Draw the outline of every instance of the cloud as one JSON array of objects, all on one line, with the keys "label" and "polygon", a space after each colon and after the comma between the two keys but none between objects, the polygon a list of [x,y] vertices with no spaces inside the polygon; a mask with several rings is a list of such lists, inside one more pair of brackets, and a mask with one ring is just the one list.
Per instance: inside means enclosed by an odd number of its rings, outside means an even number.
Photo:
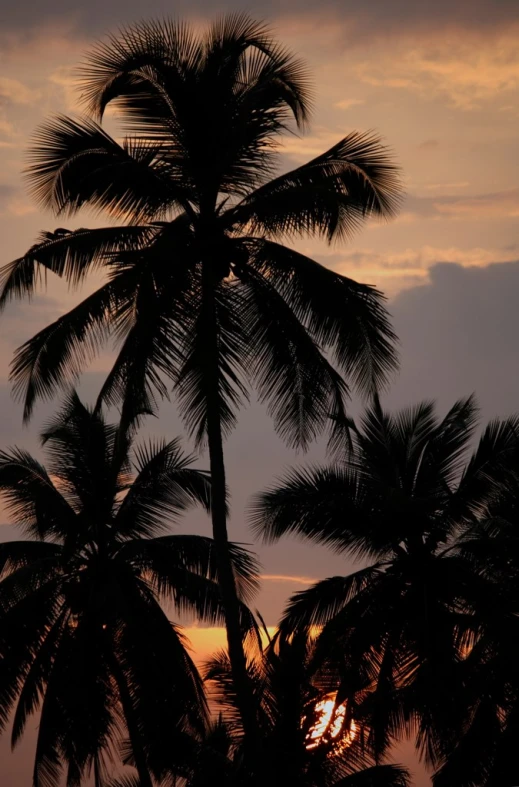
[{"label": "cloud", "polygon": [[30,104],[39,97],[38,91],[33,90],[18,80],[6,77],[0,77],[0,101],[16,104]]},{"label": "cloud", "polygon": [[17,217],[23,217],[37,212],[37,208],[33,201],[27,198],[18,196],[11,199],[7,204],[7,208],[6,212]]},{"label": "cloud", "polygon": [[16,187],[10,184],[6,183],[0,183],[0,213],[4,212],[6,207],[8,203],[14,196],[17,192]]},{"label": "cloud", "polygon": [[62,90],[64,103],[67,112],[77,112],[81,107],[79,97],[77,70],[75,65],[68,65],[59,67],[50,74],[49,79],[50,83],[57,86]]},{"label": "cloud", "polygon": [[403,290],[429,283],[430,272],[438,263],[454,263],[463,267],[484,267],[496,262],[516,262],[519,250],[516,246],[500,249],[475,247],[464,249],[457,247],[443,247],[427,245],[416,248],[411,247],[401,251],[389,252],[382,252],[367,248],[345,253],[332,253],[321,258],[325,264],[344,275],[376,285],[388,296],[393,297]]},{"label": "cloud", "polygon": [[361,99],[353,98],[341,100],[335,103],[334,106],[339,109],[345,110],[349,109],[354,106],[362,105],[366,103],[365,100]]},{"label": "cloud", "polygon": [[263,581],[267,581],[277,583],[288,583],[294,585],[298,584],[305,585],[313,585],[318,580],[314,578],[288,575],[268,574],[262,574],[259,578]]},{"label": "cloud", "polygon": [[418,149],[423,150],[436,150],[439,146],[440,142],[436,139],[427,139],[418,145]]},{"label": "cloud", "polygon": [[[282,16],[299,20],[310,19],[314,26],[322,19],[331,19],[338,26],[342,22],[351,42],[361,37],[371,38],[397,31],[441,29],[447,26],[458,29],[500,28],[518,20],[517,0],[494,0],[493,4],[485,0],[439,0],[435,2],[417,3],[410,0],[372,0],[361,5],[353,0],[323,0],[317,9],[312,0],[287,0],[282,6]],[[117,26],[121,21],[142,19],[142,0],[113,0],[109,4],[103,0],[91,0],[87,5],[77,0],[51,0],[44,4],[34,4],[27,0],[14,3],[5,3],[2,8],[0,22],[4,31],[26,29],[32,26],[45,28],[51,36],[54,25],[74,27],[78,30],[97,32],[109,26]],[[225,0],[219,5],[218,12],[246,10],[261,18],[279,18],[279,3],[273,0]],[[214,3],[210,0],[199,0],[195,3],[179,0],[174,9],[175,15],[189,15],[201,17],[214,16]],[[161,16],[172,14],[171,3],[167,0],[149,0],[146,7],[146,16]]]},{"label": "cloud", "polygon": [[427,183],[422,186],[423,189],[430,191],[434,191],[438,190],[442,191],[449,190],[456,190],[464,188],[466,189],[470,184],[468,181],[457,181],[459,182],[435,183]]},{"label": "cloud", "polygon": [[14,127],[12,123],[4,119],[0,118],[0,135],[10,138],[14,137],[16,132]]},{"label": "cloud", "polygon": [[519,214],[519,188],[515,188],[504,191],[479,195],[423,197],[408,195],[402,210],[404,216],[414,216],[424,218],[445,218],[471,220],[494,218],[516,218]]},{"label": "cloud", "polygon": [[468,110],[478,108],[486,102],[507,96],[514,96],[519,89],[519,51],[517,45],[518,29],[511,32],[492,35],[480,32],[472,33],[468,31],[456,34],[444,31],[442,35],[426,34],[416,40],[396,40],[393,47],[377,50],[376,55],[357,64],[355,70],[360,80],[370,86],[410,91],[427,100],[440,96],[445,98],[458,108]]},{"label": "cloud", "polygon": [[482,267],[463,267],[458,264],[441,263],[431,267],[428,284],[400,294],[391,304],[394,326],[402,345],[402,368],[400,376],[388,398],[390,405],[400,406],[424,399],[438,398],[442,407],[450,406],[458,397],[475,392],[482,407],[484,420],[519,411],[519,311],[516,306],[519,289],[519,261],[511,263],[497,263]]},{"label": "cloud", "polygon": [[19,188],[11,184],[0,184],[0,216],[10,216],[22,217],[35,212],[36,208],[32,202],[26,197],[22,193]]}]

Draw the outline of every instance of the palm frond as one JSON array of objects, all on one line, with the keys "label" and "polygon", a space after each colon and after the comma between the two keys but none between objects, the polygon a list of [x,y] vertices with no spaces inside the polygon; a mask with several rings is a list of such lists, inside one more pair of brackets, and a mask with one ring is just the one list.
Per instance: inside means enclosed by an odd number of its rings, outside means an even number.
[{"label": "palm frond", "polygon": [[217,358],[212,358],[208,352],[207,316],[199,295],[199,305],[197,310],[193,309],[193,320],[189,331],[182,337],[185,360],[175,381],[180,410],[189,433],[194,434],[199,444],[204,440],[207,427],[207,384],[210,368],[217,368],[217,393],[219,417],[223,435],[228,434],[236,422],[236,412],[242,404],[248,400],[247,373],[250,362],[251,349],[247,341],[248,335],[240,312],[233,309],[234,304],[229,294],[236,284],[224,280],[215,289],[214,300]]},{"label": "palm frond", "polygon": [[63,630],[63,626],[67,624],[68,610],[65,609],[46,633],[39,645],[38,652],[24,678],[23,685],[19,695],[12,724],[11,743],[13,747],[17,744],[23,734],[29,716],[33,714],[37,709],[45,692],[46,684],[52,671],[52,667],[58,651]]},{"label": "palm frond", "polygon": [[403,766],[391,764],[384,765],[375,765],[347,776],[334,783],[333,787],[409,787],[411,780],[409,770]]},{"label": "palm frond", "polygon": [[308,588],[298,592],[292,596],[285,610],[280,626],[282,631],[286,633],[301,629],[308,630],[312,627],[322,627],[332,620],[363,591],[375,582],[380,573],[380,566],[371,566],[346,576],[337,576],[328,578],[318,582]]},{"label": "palm frond", "polygon": [[135,451],[137,474],[115,517],[114,526],[121,539],[129,539],[138,536],[150,536],[169,527],[188,508],[194,504],[202,505],[208,512],[211,502],[211,484],[207,473],[190,468],[193,458],[183,452],[178,438],[168,443],[164,441],[140,446]]},{"label": "palm frond", "polygon": [[517,472],[519,453],[519,416],[512,416],[502,421],[496,420],[490,422],[484,431],[475,452],[466,467],[458,486],[453,502],[453,508],[459,516],[470,520],[474,514],[480,513],[485,503],[489,501],[494,491],[509,480],[510,474]]},{"label": "palm frond", "polygon": [[[14,708],[39,645],[52,629],[63,610],[63,600],[60,594],[60,586],[61,578],[53,565],[49,565],[44,573],[32,567],[21,569],[1,581],[1,602],[0,615],[2,623],[0,638],[0,644],[2,655],[2,671],[0,677],[0,727],[4,728]],[[27,620],[31,620],[31,626],[27,625]]]},{"label": "palm frond", "polygon": [[119,490],[117,475],[112,472],[116,435],[116,426],[106,424],[101,414],[90,410],[82,403],[76,392],[71,392],[64,400],[61,408],[56,415],[44,428],[41,439],[50,460],[49,465],[51,472],[58,478],[65,495],[83,517],[92,522],[101,521],[110,521],[115,498]]},{"label": "palm frond", "polygon": [[367,218],[373,215],[388,218],[394,216],[400,203],[402,194],[398,171],[378,136],[370,132],[364,134],[353,132],[324,153],[304,165],[273,180],[246,197],[229,215],[229,222],[235,226],[252,226],[252,231],[274,238],[282,236],[292,237],[307,234],[340,240],[351,236]]},{"label": "palm frond", "polygon": [[108,339],[110,332],[111,315],[121,301],[130,299],[132,294],[132,272],[124,273],[101,287],[74,308],[37,334],[18,349],[11,365],[11,378],[14,383],[15,395],[24,401],[24,418],[28,421],[37,398],[49,398],[58,387],[64,387],[77,379],[85,364],[93,359]]},{"label": "palm frond", "polygon": [[353,547],[356,534],[363,530],[373,521],[368,505],[362,505],[358,481],[355,474],[339,466],[327,468],[310,468],[295,470],[286,475],[279,485],[255,497],[250,507],[253,530],[268,543],[276,540],[285,535],[294,534],[329,546],[339,552]]},{"label": "palm frond", "polygon": [[58,544],[40,541],[21,540],[23,541],[13,541],[0,543],[0,578],[4,578],[21,569],[42,561],[55,560],[60,558],[62,553],[62,546]]},{"label": "palm frond", "polygon": [[0,451],[0,492],[5,502],[7,510],[17,524],[21,526],[27,534],[37,538],[48,536],[61,536],[66,529],[73,529],[76,518],[75,512],[55,486],[45,468],[27,452],[21,449],[15,448],[10,451]]},{"label": "palm frond", "polygon": [[463,463],[466,458],[467,449],[474,435],[478,422],[478,407],[474,396],[470,396],[455,403],[440,424],[428,444],[420,469],[420,474],[428,475],[429,467],[433,468],[433,472],[442,477],[444,483],[450,487],[459,480]]},{"label": "palm frond", "polygon": [[[132,99],[146,101],[146,113],[162,119],[172,120],[171,86],[176,76],[179,87],[190,73],[196,73],[200,65],[202,53],[200,40],[186,24],[169,19],[164,19],[159,22],[150,21],[138,23],[123,29],[118,36],[109,36],[103,41],[98,42],[79,70],[82,99],[91,113],[101,119],[108,104],[112,102],[122,110],[131,113]],[[168,95],[167,84],[171,88]]]},{"label": "palm frond", "polygon": [[[201,680],[197,670],[187,651],[184,638],[176,626],[171,624],[153,594],[142,584],[121,577],[121,587],[129,606],[115,629],[116,639],[115,655],[125,676],[126,684],[131,697],[136,716],[147,731],[141,742],[146,747],[167,745],[167,728],[203,729],[207,711]],[[170,672],[173,661],[176,665],[175,673]],[[160,710],[157,704],[157,697],[161,697]]]},{"label": "palm frond", "polygon": [[[132,541],[122,547],[120,554],[132,563],[152,572],[156,571],[163,576],[167,576],[168,568],[171,572],[171,586],[175,585],[175,572],[178,568],[191,572],[215,582],[219,580],[218,563],[214,540],[206,537],[189,535],[169,535],[146,540]],[[229,551],[239,597],[243,602],[249,602],[257,591],[259,582],[259,565],[255,556],[241,545],[229,543]]]},{"label": "palm frond", "polygon": [[121,776],[114,778],[109,779],[106,783],[106,787],[141,787],[141,783],[138,775],[130,774],[126,774]]},{"label": "palm frond", "polygon": [[170,211],[181,208],[184,199],[181,187],[168,177],[160,146],[150,141],[126,140],[121,146],[90,118],[75,119],[64,116],[58,116],[43,124],[36,133],[30,150],[27,174],[33,195],[43,207],[54,210],[58,214],[72,215],[85,206],[115,217],[123,217],[135,224],[162,218]]},{"label": "palm frond", "polygon": [[[134,269],[136,274],[133,299],[120,303],[112,313],[113,332],[123,343],[99,395],[98,406],[104,403],[111,405],[123,402],[126,414],[154,408],[155,396],[168,397],[166,379],[175,379],[185,358],[183,337],[189,335],[193,319],[190,301],[197,282],[190,267],[191,255],[190,236],[186,221],[180,218],[163,228],[145,252],[128,253],[122,260],[122,265]],[[175,251],[175,266],[168,265],[173,247]]]},{"label": "palm frond", "polygon": [[284,299],[271,284],[266,276],[259,275],[249,267],[237,271],[242,285],[234,288],[234,305],[249,336],[248,342],[254,346],[254,354],[251,360],[250,374],[258,391],[260,401],[266,402],[269,413],[273,418],[276,429],[289,444],[305,448],[323,429],[331,415],[344,415],[347,386],[325,357]]},{"label": "palm frond", "polygon": [[74,286],[80,283],[87,274],[105,265],[112,255],[144,247],[150,243],[156,231],[154,227],[138,226],[123,226],[91,229],[82,228],[74,231],[59,228],[53,232],[42,232],[38,240],[24,256],[0,268],[0,310],[10,301],[25,296],[31,296],[48,271],[63,277]]},{"label": "palm frond", "polygon": [[328,269],[306,256],[271,240],[248,237],[244,244],[249,253],[248,265],[272,285],[319,345],[330,350],[337,364],[346,376],[346,381],[354,384],[362,393],[371,395],[377,388],[384,385],[397,366],[397,357],[394,347],[396,338],[392,330],[383,303],[383,296],[375,288],[359,283]]}]

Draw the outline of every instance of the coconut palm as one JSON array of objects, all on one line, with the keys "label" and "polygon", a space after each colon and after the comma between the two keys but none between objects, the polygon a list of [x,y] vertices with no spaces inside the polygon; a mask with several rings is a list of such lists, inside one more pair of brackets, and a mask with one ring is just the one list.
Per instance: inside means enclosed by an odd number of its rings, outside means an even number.
[{"label": "coconut palm", "polygon": [[[192,460],[182,452],[178,440],[134,446],[135,422],[123,419],[118,425],[107,424],[101,413],[88,410],[73,393],[42,435],[48,459],[47,469],[26,451],[16,448],[0,452],[0,493],[14,521],[29,538],[0,544],[0,720],[4,726],[12,718],[12,744],[20,740],[30,715],[40,712],[33,787],[57,785],[65,763],[67,767],[67,785],[76,786],[93,765],[97,773],[120,737],[129,737],[129,748],[142,785],[151,787],[151,776],[173,766],[183,750],[185,736],[202,733],[207,719],[203,688],[180,629],[168,621],[161,600],[211,623],[224,620],[214,543],[210,538],[167,533],[184,509],[197,502],[209,511],[211,493],[209,475],[190,466]],[[254,588],[254,561],[242,549],[230,544],[230,552],[241,598]],[[250,624],[248,610],[240,600],[243,628]]]},{"label": "coconut palm", "polygon": [[487,607],[485,624],[480,636],[465,660],[459,673],[465,689],[460,711],[452,720],[451,734],[446,739],[442,764],[433,778],[434,784],[442,787],[455,783],[461,787],[495,787],[506,784],[513,785],[519,782],[519,767],[517,761],[517,738],[519,731],[519,542],[518,534],[519,490],[518,476],[511,475],[504,488],[498,489],[479,519],[456,545],[457,551],[473,563],[475,569],[489,578],[495,585],[499,603]]},{"label": "coconut palm", "polygon": [[370,718],[372,743],[376,752],[383,753],[395,737],[418,726],[417,744],[429,761],[441,759],[443,737],[448,736],[464,702],[460,670],[468,653],[481,636],[482,627],[499,607],[500,595],[493,580],[456,547],[456,539],[466,534],[516,466],[519,453],[519,418],[489,424],[470,460],[466,455],[477,425],[477,410],[472,397],[457,402],[442,420],[429,402],[392,416],[384,411],[377,399],[358,425],[350,423],[351,449],[330,466],[292,471],[280,484],[257,498],[253,513],[255,529],[269,542],[292,533],[366,562],[362,568],[347,575],[328,578],[291,597],[281,627],[288,632],[321,625],[317,662],[330,664],[342,674],[339,698],[365,693],[361,711]]},{"label": "coconut palm", "polygon": [[[282,242],[303,235],[341,241],[370,216],[392,217],[401,193],[395,168],[376,135],[352,133],[310,162],[276,177],[276,139],[294,125],[303,129],[310,115],[310,87],[305,67],[273,39],[266,28],[239,14],[217,21],[204,36],[196,34],[186,25],[170,22],[138,24],[96,46],[82,70],[82,94],[89,115],[79,118],[55,117],[39,128],[31,152],[29,178],[38,203],[60,215],[73,215],[86,206],[124,223],[100,229],[60,230],[44,234],[25,256],[4,268],[2,303],[13,297],[30,295],[42,274],[52,271],[74,285],[99,268],[109,277],[99,289],[20,348],[11,369],[16,391],[25,401],[25,416],[30,416],[36,397],[47,396],[77,374],[110,334],[121,342],[117,359],[99,398],[101,402],[133,401],[137,409],[148,408],[153,397],[167,394],[168,380],[174,384],[188,429],[208,443],[213,489],[212,523],[225,605],[229,651],[246,726],[253,727],[234,577],[228,547],[226,492],[223,442],[252,383],[268,406],[279,433],[291,443],[304,446],[322,429],[331,413],[342,419],[346,387],[336,369],[361,390],[371,392],[395,366],[392,334],[379,292],[328,269]],[[109,104],[118,113],[127,135],[121,143],[99,125]],[[335,368],[322,352],[331,347]]]},{"label": "coconut palm", "polygon": [[408,776],[404,767],[388,764],[375,765],[365,747],[361,732],[344,707],[336,707],[329,693],[330,678],[313,681],[312,664],[314,641],[304,631],[289,638],[275,638],[259,658],[249,660],[248,668],[255,698],[262,743],[262,763],[259,771],[257,761],[250,763],[243,745],[243,733],[227,654],[223,652],[216,655],[207,667],[206,678],[209,682],[209,695],[221,708],[222,716],[214,726],[206,745],[206,758],[198,758],[193,773],[187,782],[188,787],[201,787],[210,783],[218,762],[222,770],[221,783],[239,787],[268,783],[275,787],[283,787],[289,784],[298,787],[407,787]]}]

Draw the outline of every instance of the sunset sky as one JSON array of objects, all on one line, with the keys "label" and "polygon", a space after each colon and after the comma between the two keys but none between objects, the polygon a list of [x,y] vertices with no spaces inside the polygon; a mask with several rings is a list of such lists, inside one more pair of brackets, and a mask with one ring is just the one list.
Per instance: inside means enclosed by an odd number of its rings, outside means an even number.
[{"label": "sunset sky", "polygon": [[[102,221],[85,213],[73,222],[40,213],[27,195],[21,175],[24,152],[31,132],[49,113],[78,111],[73,70],[93,41],[108,31],[143,17],[170,15],[190,18],[198,26],[225,10],[246,10],[272,24],[281,40],[305,59],[315,78],[315,113],[310,131],[302,138],[286,137],[282,164],[286,170],[321,152],[353,129],[380,131],[401,166],[407,195],[399,217],[390,224],[370,223],[348,245],[329,247],[317,242],[302,242],[298,247],[343,274],[378,286],[387,293],[396,331],[401,340],[402,370],[385,399],[393,407],[435,397],[443,410],[457,397],[476,391],[485,419],[519,410],[519,19],[518,0],[366,0],[362,3],[345,0],[264,0],[215,4],[201,0],[173,3],[156,0],[52,0],[36,5],[28,0],[4,1],[0,10],[0,228],[2,264],[22,254],[42,229],[96,225]],[[323,446],[316,446],[307,457],[296,456],[278,441],[263,410],[253,403],[226,447],[233,506],[232,537],[251,544],[245,508],[252,494],[268,486],[292,463],[323,459]],[[53,410],[52,402],[40,406],[30,427],[22,429],[20,408],[12,401],[7,370],[14,348],[79,299],[56,280],[49,280],[48,292],[30,303],[12,304],[3,316],[0,334],[0,443],[37,450],[37,427]],[[288,540],[274,547],[255,546],[263,564],[263,587],[256,603],[269,625],[275,625],[289,594],[318,578],[348,571],[352,564],[325,550]],[[9,745],[0,743],[0,783],[28,787],[31,765],[24,749],[12,758],[3,756]],[[149,433],[173,437],[182,431],[172,402],[147,427]],[[107,354],[93,365],[81,386],[87,399],[93,400],[111,360]],[[221,633],[193,630],[193,641],[203,655],[222,642]],[[210,522],[197,513],[182,527],[208,534]],[[4,527],[5,538],[13,538],[12,528]]]}]

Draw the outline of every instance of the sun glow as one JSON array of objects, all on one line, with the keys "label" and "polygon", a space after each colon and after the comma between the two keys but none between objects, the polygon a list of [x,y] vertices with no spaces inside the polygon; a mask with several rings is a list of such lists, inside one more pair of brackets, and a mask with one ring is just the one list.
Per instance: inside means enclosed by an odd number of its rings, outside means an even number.
[{"label": "sun glow", "polygon": [[356,734],[356,725],[353,719],[349,723],[349,727],[345,728],[346,711],[347,709],[345,703],[337,705],[334,696],[319,701],[315,706],[314,711],[316,719],[314,724],[310,729],[307,737],[306,748],[310,750],[326,742],[336,741],[338,746],[342,748],[351,744]]}]

